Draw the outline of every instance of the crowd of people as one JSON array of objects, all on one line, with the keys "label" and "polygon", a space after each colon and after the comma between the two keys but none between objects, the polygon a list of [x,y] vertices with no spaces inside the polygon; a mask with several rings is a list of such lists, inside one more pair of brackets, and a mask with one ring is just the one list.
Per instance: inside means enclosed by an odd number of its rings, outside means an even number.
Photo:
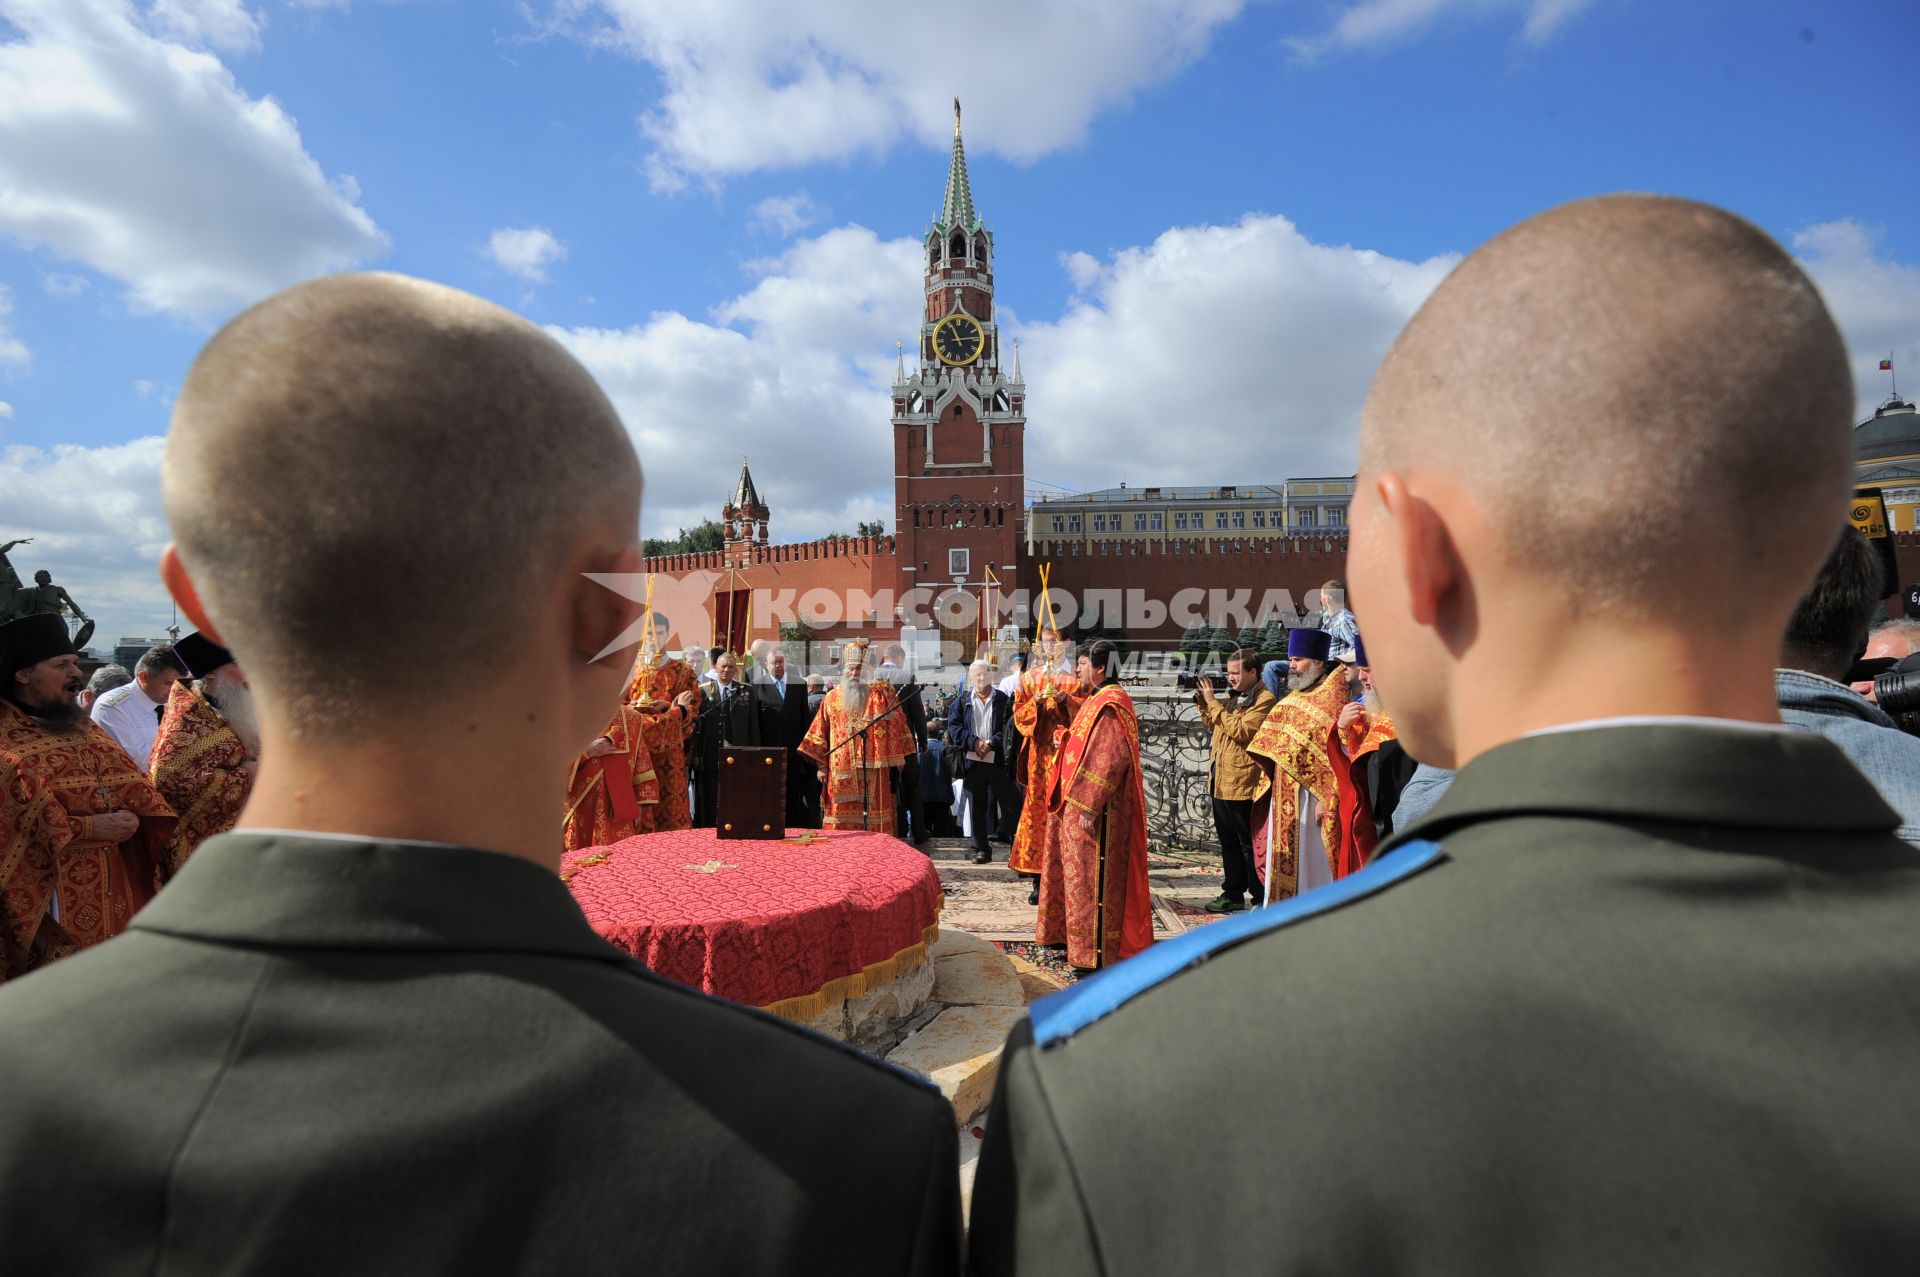
[{"label": "crowd of people", "polygon": [[[643,612],[594,578],[638,572],[641,471],[629,435],[598,385],[548,332],[472,296],[402,276],[342,275],[299,285],[238,316],[206,344],[180,391],[165,448],[163,580],[198,634],[93,706],[155,738],[144,761],[78,706],[86,687],[60,618],[24,618],[0,630],[0,772],[9,953],[43,967],[0,986],[0,1266],[9,1271],[572,1271],[1114,1274],[1283,1271],[1873,1273],[1905,1269],[1920,1246],[1920,1030],[1913,752],[1848,682],[1876,602],[1844,525],[1854,391],[1843,340],[1810,280],[1784,249],[1735,215],[1682,199],[1614,195],[1549,209],[1483,244],[1441,282],[1387,352],[1365,403],[1347,572],[1356,616],[1296,634],[1278,690],[1238,652],[1224,694],[1202,687],[1229,918],[1151,944],[1137,719],[1109,643],[1037,657],[1008,694],[982,668],[946,709],[944,751],[991,837],[997,804],[1019,805],[1010,864],[1038,877],[1039,928],[1097,975],[1032,1006],[1005,1043],[964,1229],[954,1111],[933,1086],[851,1049],[661,980],[594,935],[558,875],[557,792],[569,839],[700,819],[707,732],[790,742],[801,688],[763,696],[723,652],[707,685],[686,661],[605,659]],[[896,829],[915,739],[903,689],[854,644],[793,745],[828,826]],[[224,808],[242,777],[248,792],[234,829],[176,852],[194,803]],[[443,654],[433,680],[403,655]],[[1446,791],[1416,818],[1420,784]]]}]

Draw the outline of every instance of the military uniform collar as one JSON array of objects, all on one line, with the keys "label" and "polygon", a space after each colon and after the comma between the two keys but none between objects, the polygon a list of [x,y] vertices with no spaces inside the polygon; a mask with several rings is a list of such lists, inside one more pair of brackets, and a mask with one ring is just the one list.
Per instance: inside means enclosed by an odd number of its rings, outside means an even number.
[{"label": "military uniform collar", "polygon": [[1578,725],[1578,730],[1537,733],[1495,747],[1466,765],[1434,808],[1412,827],[1424,837],[1443,838],[1446,831],[1486,819],[1525,814],[1789,830],[1894,831],[1900,817],[1834,744],[1818,734],[1775,726],[1703,720],[1656,720],[1643,722],[1611,721]]},{"label": "military uniform collar", "polygon": [[624,956],[593,933],[573,898],[555,874],[516,856],[452,845],[281,831],[255,831],[223,834],[205,841],[174,880],[131,921],[132,928],[218,942],[292,947],[499,950],[554,953],[617,961]]}]

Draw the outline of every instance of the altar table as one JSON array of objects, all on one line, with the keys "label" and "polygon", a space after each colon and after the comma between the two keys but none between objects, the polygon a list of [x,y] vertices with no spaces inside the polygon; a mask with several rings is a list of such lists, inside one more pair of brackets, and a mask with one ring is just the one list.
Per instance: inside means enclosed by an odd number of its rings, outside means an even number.
[{"label": "altar table", "polygon": [[721,997],[803,1021],[818,1013],[835,997],[855,998],[927,958],[927,949],[936,939],[943,896],[937,872],[927,856],[895,837],[862,831],[789,831],[787,840],[720,840],[710,828],[644,835],[563,855],[561,874],[595,931],[659,975]]}]

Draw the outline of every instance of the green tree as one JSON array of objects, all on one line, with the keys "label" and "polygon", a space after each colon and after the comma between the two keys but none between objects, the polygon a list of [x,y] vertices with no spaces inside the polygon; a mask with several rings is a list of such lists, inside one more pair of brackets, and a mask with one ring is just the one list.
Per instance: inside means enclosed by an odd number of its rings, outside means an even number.
[{"label": "green tree", "polygon": [[1179,643],[1179,649],[1182,654],[1190,658],[1203,650],[1207,642],[1208,630],[1205,624],[1197,621],[1186,628]]},{"label": "green tree", "polygon": [[856,536],[867,537],[877,537],[885,535],[885,524],[881,521],[862,521],[857,524]]},{"label": "green tree", "polygon": [[712,551],[724,548],[725,530],[722,524],[715,520],[707,520],[692,529],[680,528],[673,539],[649,538],[643,542],[643,553],[650,557]]}]

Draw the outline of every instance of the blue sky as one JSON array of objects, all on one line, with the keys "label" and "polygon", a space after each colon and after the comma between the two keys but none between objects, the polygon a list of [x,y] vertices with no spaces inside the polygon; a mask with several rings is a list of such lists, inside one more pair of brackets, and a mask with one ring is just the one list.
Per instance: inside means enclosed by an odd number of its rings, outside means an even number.
[{"label": "blue sky", "polygon": [[[1657,4],[1644,0],[1146,0],[1062,3],[980,0],[958,34],[920,5],[715,0],[0,0],[0,539],[34,534],[15,566],[51,568],[114,637],[167,619],[150,564],[166,533],[154,476],[172,393],[210,329],[248,303],[310,274],[364,266],[406,271],[474,290],[551,327],[599,375],[630,424],[649,472],[648,534],[713,514],[743,452],[752,455],[782,540],[891,517],[885,385],[919,306],[915,242],[942,196],[954,93],[963,98],[973,194],[997,233],[999,302],[1022,341],[1030,392],[1029,481],[1055,489],[1222,479],[1221,462],[1253,436],[1262,480],[1350,469],[1360,396],[1392,333],[1459,256],[1511,222],[1567,198],[1627,188],[1694,196],[1741,211],[1796,251],[1821,284],[1853,344],[1864,410],[1886,392],[1873,364],[1891,350],[1920,385],[1920,227],[1911,70],[1920,6],[1898,0]],[[1073,443],[1094,430],[1110,436],[1110,460]]]}]

